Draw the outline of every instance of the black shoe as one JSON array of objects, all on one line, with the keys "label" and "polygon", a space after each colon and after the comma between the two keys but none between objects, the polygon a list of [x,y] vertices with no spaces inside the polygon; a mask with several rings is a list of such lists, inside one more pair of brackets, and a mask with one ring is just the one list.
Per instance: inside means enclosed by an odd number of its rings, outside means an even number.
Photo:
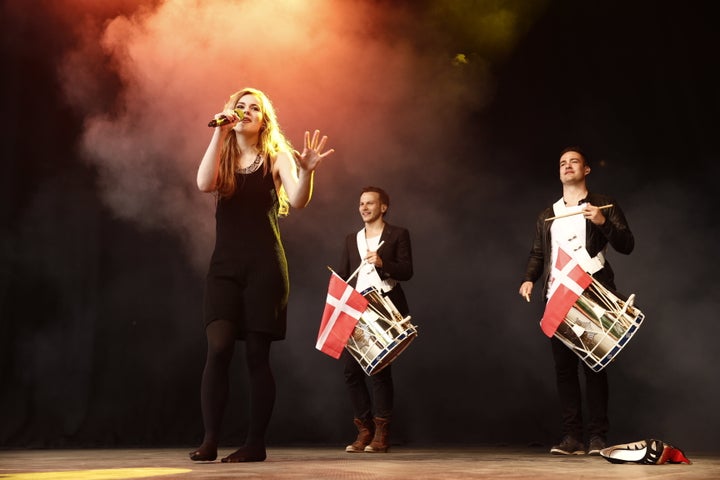
[{"label": "black shoe", "polygon": [[599,456],[602,449],[606,448],[606,443],[602,437],[598,436],[593,436],[590,438],[588,450],[588,455]]},{"label": "black shoe", "polygon": [[585,454],[584,445],[576,439],[570,435],[566,435],[559,444],[552,447],[550,451],[551,454],[562,455],[581,455]]}]

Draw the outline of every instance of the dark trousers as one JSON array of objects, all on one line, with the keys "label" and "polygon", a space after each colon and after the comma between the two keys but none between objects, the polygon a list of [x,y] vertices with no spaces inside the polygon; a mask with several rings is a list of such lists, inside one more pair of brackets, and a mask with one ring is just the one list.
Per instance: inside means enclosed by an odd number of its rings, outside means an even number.
[{"label": "dark trousers", "polygon": [[[392,365],[388,365],[379,372],[369,377],[365,373],[360,365],[346,349],[342,355],[344,362],[344,378],[350,396],[355,418],[368,421],[375,417],[390,419],[392,415],[394,396],[394,389],[392,375]],[[410,313],[406,298],[399,283],[385,295],[391,300],[401,315],[406,316]],[[368,386],[369,382],[372,386],[372,396]]]},{"label": "dark trousers", "polygon": [[[346,349],[342,354],[344,362],[344,376],[353,408],[354,417],[366,421],[371,421],[373,417],[391,418],[393,408],[394,390],[392,378],[392,365],[388,365],[379,372],[368,377],[358,362]],[[372,386],[372,396],[368,386],[369,382]]]},{"label": "dark trousers", "polygon": [[557,385],[560,401],[563,434],[572,436],[582,442],[583,435],[582,400],[578,364],[582,365],[585,378],[586,396],[589,419],[587,431],[590,437],[597,436],[605,439],[609,428],[608,412],[608,398],[609,394],[607,373],[604,369],[596,373],[589,367],[570,349],[554,336],[551,342],[556,374]]}]

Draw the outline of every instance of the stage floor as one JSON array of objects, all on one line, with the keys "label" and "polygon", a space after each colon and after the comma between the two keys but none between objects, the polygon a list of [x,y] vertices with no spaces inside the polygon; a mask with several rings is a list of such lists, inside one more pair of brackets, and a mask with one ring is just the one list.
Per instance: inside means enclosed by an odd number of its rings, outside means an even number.
[{"label": "stage floor", "polygon": [[[94,480],[144,478],[169,480],[174,479],[240,479],[253,478],[292,479],[531,479],[537,480],[578,479],[720,479],[720,455],[686,453],[693,464],[661,465],[611,464],[601,457],[579,456],[553,456],[538,448],[468,447],[420,448],[398,447],[386,454],[347,454],[341,448],[318,447],[296,448],[268,448],[268,458],[264,463],[226,464],[220,462],[192,463],[187,456],[189,449],[108,449],[0,450],[0,479],[25,480]],[[228,455],[233,449],[222,449],[220,455]]]}]

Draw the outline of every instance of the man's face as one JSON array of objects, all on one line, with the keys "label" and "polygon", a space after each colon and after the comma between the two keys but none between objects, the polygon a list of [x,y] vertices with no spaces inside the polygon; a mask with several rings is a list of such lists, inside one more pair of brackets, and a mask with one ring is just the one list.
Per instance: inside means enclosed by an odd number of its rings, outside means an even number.
[{"label": "man's face", "polygon": [[563,184],[569,184],[578,182],[584,180],[585,176],[590,173],[590,168],[586,165],[583,156],[577,152],[570,151],[563,154],[560,159],[559,168],[560,179]]},{"label": "man's face", "polygon": [[360,196],[359,208],[359,212],[362,218],[365,223],[370,223],[380,218],[387,209],[387,205],[381,204],[378,192],[365,192]]}]

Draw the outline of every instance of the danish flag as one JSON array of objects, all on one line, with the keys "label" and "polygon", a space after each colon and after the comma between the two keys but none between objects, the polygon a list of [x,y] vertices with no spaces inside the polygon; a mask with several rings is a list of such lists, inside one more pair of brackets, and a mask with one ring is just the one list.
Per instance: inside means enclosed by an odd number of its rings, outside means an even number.
[{"label": "danish flag", "polygon": [[336,359],[339,358],[362,313],[366,310],[368,302],[362,295],[333,271],[329,282],[327,298],[316,345],[317,349]]},{"label": "danish flag", "polygon": [[552,337],[569,310],[583,292],[591,284],[592,279],[568,253],[560,247],[558,253],[556,264],[552,269],[551,276],[553,280],[543,316],[540,323],[542,330],[548,337]]}]

